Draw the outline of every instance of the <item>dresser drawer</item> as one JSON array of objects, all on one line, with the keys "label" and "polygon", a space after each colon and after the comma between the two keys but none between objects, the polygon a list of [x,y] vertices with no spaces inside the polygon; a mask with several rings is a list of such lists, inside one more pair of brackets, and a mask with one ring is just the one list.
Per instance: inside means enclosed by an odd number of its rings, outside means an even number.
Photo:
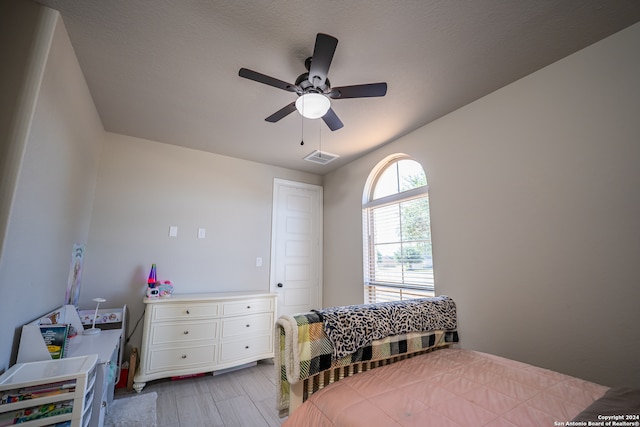
[{"label": "dresser drawer", "polygon": [[270,299],[249,299],[242,301],[224,302],[222,308],[222,316],[230,316],[273,311],[273,299],[269,298]]},{"label": "dresser drawer", "polygon": [[217,336],[218,320],[206,320],[206,321],[182,322],[169,324],[165,323],[152,326],[150,340],[152,346],[171,344],[182,344],[180,343],[199,341],[205,340],[214,341]]},{"label": "dresser drawer", "polygon": [[206,304],[200,303],[182,303],[178,304],[166,304],[158,305],[153,307],[153,321],[177,320],[181,320],[218,317],[220,312],[219,304],[215,303],[210,303]]},{"label": "dresser drawer", "polygon": [[222,322],[221,336],[223,339],[233,337],[257,333],[268,333],[274,326],[273,317],[271,313],[262,314],[223,319]]},{"label": "dresser drawer", "polygon": [[221,343],[220,358],[220,362],[222,363],[230,361],[239,360],[257,355],[273,352],[272,335],[251,336],[243,340],[228,342]]},{"label": "dresser drawer", "polygon": [[198,346],[194,347],[152,350],[150,354],[149,367],[149,371],[173,370],[177,370],[198,367],[196,366],[212,367],[215,360],[215,345],[209,345],[205,346]]}]

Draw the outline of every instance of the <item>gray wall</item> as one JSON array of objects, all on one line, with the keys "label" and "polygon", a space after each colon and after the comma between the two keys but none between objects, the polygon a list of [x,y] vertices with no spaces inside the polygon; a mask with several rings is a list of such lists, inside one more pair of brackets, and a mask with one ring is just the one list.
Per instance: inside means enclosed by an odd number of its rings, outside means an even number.
[{"label": "gray wall", "polygon": [[[5,248],[0,264],[0,320],[5,327],[0,332],[0,372],[14,362],[20,326],[64,303],[74,243],[86,244],[86,248],[79,307],[92,307],[94,297],[107,298],[106,307],[128,304],[134,321],[140,317],[143,309],[142,298],[150,265],[157,262],[160,278],[172,280],[179,292],[246,290],[269,290],[269,276],[272,184],[275,177],[314,184],[322,183],[319,176],[104,132],[61,19],[53,10],[28,3],[10,34],[17,37],[29,34],[19,22],[33,20],[34,44],[38,44],[28,59],[14,65],[26,72],[35,64],[42,64],[26,89],[28,107],[16,121],[26,124],[22,141],[15,137],[16,164],[11,164],[15,185],[9,186],[11,203],[7,205]],[[207,228],[207,238],[201,241],[195,237],[199,227]],[[169,225],[178,225],[178,237],[168,238]],[[139,327],[129,345],[139,346],[141,331]],[[21,73],[7,73],[7,80],[16,80]],[[263,257],[263,267],[254,267],[257,256]]]},{"label": "gray wall", "polygon": [[[280,178],[313,184],[322,183],[319,176],[116,134],[107,133],[100,168],[80,299],[81,305],[90,306],[92,297],[103,297],[109,301],[106,305],[115,306],[127,303],[131,311],[132,323],[139,319],[144,309],[142,300],[151,263],[157,263],[158,279],[171,279],[177,292],[249,291],[269,291],[270,244],[273,179]],[[139,347],[141,328],[132,336],[131,345]],[[206,228],[206,239],[197,239],[197,228]],[[178,226],[177,237],[169,237],[169,226]],[[256,267],[256,257],[263,257],[263,267]]]},{"label": "gray wall", "polygon": [[6,141],[11,147],[9,178],[11,185],[6,223],[2,256],[0,260],[0,322],[3,326],[0,333],[0,372],[9,366],[21,325],[64,303],[73,244],[87,242],[99,158],[104,132],[59,14],[52,10],[28,3],[22,10],[25,22],[35,20],[37,24],[30,36],[20,25],[22,18],[15,21],[14,37],[32,37],[28,60],[22,62],[23,73],[14,84],[25,82],[29,86],[20,90],[11,124],[14,130]]},{"label": "gray wall", "polygon": [[361,197],[368,174],[387,154],[408,153],[424,165],[430,186],[434,261],[437,294],[446,294],[457,300],[462,346],[491,352],[606,384],[640,386],[640,371],[637,360],[640,353],[640,283],[637,264],[640,259],[640,73],[640,23],[460,109],[324,177],[325,212],[324,291],[325,306],[363,302]]},{"label": "gray wall", "polygon": [[[34,80],[38,81],[44,65],[44,61],[33,61],[33,51],[40,45],[46,44],[45,40],[38,40],[36,31],[42,18],[39,7],[33,3],[16,0],[8,0],[0,3],[0,61],[3,65],[0,69],[0,242],[4,242],[5,235],[21,158],[24,148],[29,125],[27,120],[19,120],[21,110],[32,110],[36,97],[29,97],[27,87]],[[2,246],[0,246],[0,258],[2,251]],[[33,72],[29,73],[30,68]]]}]

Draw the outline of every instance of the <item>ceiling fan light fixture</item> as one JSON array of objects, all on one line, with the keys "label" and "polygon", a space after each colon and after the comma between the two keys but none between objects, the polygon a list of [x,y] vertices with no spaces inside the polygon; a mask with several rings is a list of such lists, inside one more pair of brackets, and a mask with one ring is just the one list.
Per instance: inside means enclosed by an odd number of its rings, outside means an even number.
[{"label": "ceiling fan light fixture", "polygon": [[324,95],[317,93],[307,93],[300,96],[295,103],[296,108],[303,117],[310,119],[315,119],[323,117],[327,112],[331,106],[330,100]]}]

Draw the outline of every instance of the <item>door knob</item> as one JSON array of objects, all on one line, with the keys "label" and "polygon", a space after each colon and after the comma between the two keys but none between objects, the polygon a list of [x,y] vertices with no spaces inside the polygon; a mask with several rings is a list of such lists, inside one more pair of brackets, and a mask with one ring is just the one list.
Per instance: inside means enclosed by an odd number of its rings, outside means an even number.
[{"label": "door knob", "polygon": [[277,287],[282,288],[283,286],[283,284],[282,283],[278,283],[277,286]]}]

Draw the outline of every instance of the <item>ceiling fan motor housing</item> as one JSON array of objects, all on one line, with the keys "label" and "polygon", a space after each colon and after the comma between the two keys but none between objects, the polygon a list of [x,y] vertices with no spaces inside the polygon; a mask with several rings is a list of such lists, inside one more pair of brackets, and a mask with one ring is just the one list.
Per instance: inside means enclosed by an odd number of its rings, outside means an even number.
[{"label": "ceiling fan motor housing", "polygon": [[328,77],[325,81],[325,84],[320,87],[316,87],[310,82],[309,77],[309,73],[303,73],[296,79],[295,84],[300,90],[297,95],[301,95],[305,93],[318,93],[325,94],[330,92],[330,83]]}]

